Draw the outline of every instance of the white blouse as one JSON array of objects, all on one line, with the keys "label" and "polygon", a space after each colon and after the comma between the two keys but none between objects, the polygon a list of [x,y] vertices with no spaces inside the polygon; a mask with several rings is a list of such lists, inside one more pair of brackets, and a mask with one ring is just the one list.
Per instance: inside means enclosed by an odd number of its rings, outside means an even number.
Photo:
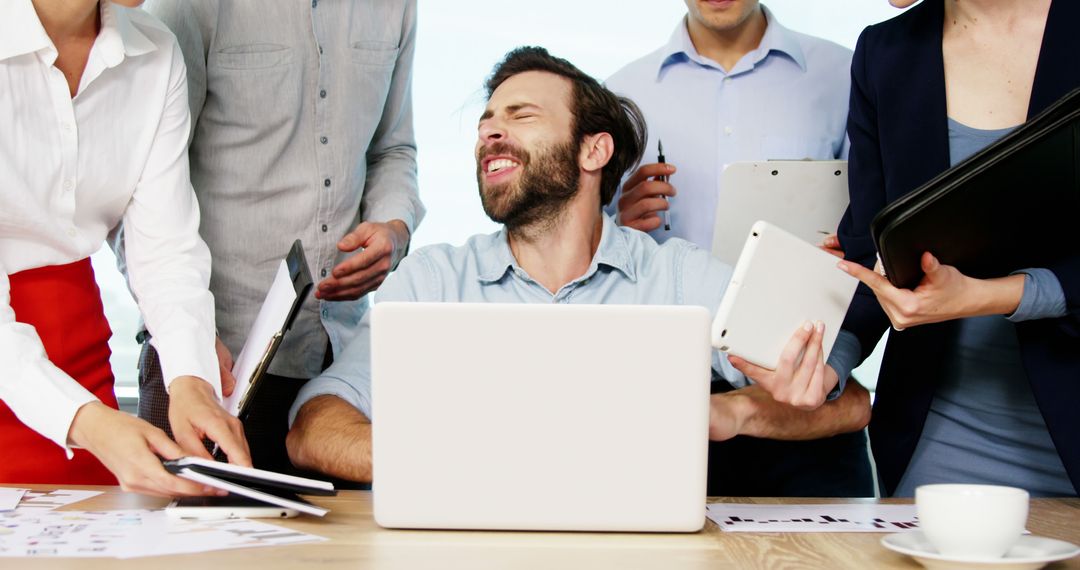
[{"label": "white blouse", "polygon": [[158,350],[166,383],[181,375],[194,375],[212,383],[220,399],[220,381],[214,345],[214,302],[209,290],[210,254],[199,234],[199,209],[190,183],[186,148],[190,126],[184,62],[173,35],[147,13],[101,2],[101,30],[92,47],[76,96],[72,99],[64,74],[53,65],[59,54],[41,24],[30,0],[6,0],[0,11],[0,257],[0,397],[26,425],[67,449],[67,434],[76,411],[95,397],[49,361],[34,327],[17,323],[10,302],[9,274],[45,266],[67,264],[90,256],[122,223],[129,285]]}]

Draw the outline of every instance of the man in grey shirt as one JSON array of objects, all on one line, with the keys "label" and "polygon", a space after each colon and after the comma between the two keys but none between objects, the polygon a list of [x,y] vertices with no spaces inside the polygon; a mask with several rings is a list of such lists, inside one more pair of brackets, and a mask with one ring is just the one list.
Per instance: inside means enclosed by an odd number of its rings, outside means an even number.
[{"label": "man in grey shirt", "polygon": [[[410,91],[416,29],[416,0],[382,0],[374,2],[170,0],[149,0],[144,7],[175,32],[186,61],[193,126],[190,145],[191,175],[202,212],[201,232],[213,255],[212,291],[216,300],[219,352],[224,369],[241,348],[280,262],[298,237],[317,283],[276,355],[246,427],[255,466],[289,471],[284,445],[287,409],[303,382],[321,372],[352,336],[367,306],[365,294],[377,288],[407,250],[410,235],[425,213],[418,194]],[[162,407],[168,396],[149,378],[158,372],[155,357],[146,344],[140,364],[140,415],[167,428]]]}]

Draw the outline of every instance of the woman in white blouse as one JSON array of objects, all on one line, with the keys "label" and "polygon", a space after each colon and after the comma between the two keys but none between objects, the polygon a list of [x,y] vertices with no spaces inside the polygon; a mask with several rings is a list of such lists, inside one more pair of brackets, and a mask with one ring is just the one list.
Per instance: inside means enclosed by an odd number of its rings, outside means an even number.
[{"label": "woman in white blouse", "polygon": [[[173,36],[166,28],[136,7],[140,0],[4,0],[0,13],[0,285],[0,483],[119,483],[127,490],[163,495],[205,494],[213,490],[166,473],[157,456],[207,455],[201,438],[215,440],[236,464],[251,465],[240,423],[221,408],[221,378],[215,350],[213,299],[208,290],[211,257],[198,233],[199,213],[189,179],[186,146],[190,126],[184,64]],[[88,257],[123,223],[128,281],[159,352],[172,400],[169,418],[179,446],[158,429],[116,409],[107,341],[110,334]]]}]

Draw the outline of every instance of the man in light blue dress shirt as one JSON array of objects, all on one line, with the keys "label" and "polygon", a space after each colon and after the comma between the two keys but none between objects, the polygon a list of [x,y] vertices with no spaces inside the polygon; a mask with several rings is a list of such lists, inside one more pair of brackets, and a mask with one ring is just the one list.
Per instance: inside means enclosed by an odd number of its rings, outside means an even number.
[{"label": "man in light blue dress shirt", "polygon": [[[633,98],[642,109],[649,127],[648,157],[662,140],[667,164],[645,164],[630,177],[608,212],[619,215],[620,224],[649,232],[659,243],[676,236],[708,249],[712,246],[715,212],[723,190],[719,179],[726,164],[741,161],[777,159],[845,159],[847,155],[846,123],[851,51],[838,45],[786,29],[758,0],[737,0],[721,7],[705,1],[687,0],[688,16],[677,24],[667,44],[622,68],[606,82],[611,91]],[[845,434],[818,441],[792,442],[742,437],[728,442],[711,444],[709,494],[716,495],[819,496],[862,496],[874,494],[860,417],[869,403],[865,389],[853,382],[844,397],[815,413],[836,414],[838,409],[854,420]],[[734,462],[762,469],[753,477],[736,476],[722,466]],[[784,462],[758,461],[757,457],[785,457]],[[671,229],[663,228],[664,209]],[[669,174],[669,182],[654,179]],[[758,433],[768,439],[776,434]]]},{"label": "man in light blue dress shirt", "polygon": [[[435,245],[411,253],[379,289],[378,301],[557,303],[692,304],[716,310],[732,270],[689,242],[674,239],[661,246],[643,232],[617,226],[601,209],[611,200],[623,175],[641,159],[646,132],[639,111],[631,101],[619,98],[567,62],[553,57],[541,48],[521,48],[507,55],[487,83],[489,102],[479,122],[476,152],[478,185],[486,214],[505,228],[495,234],[474,236],[463,246]],[[300,392],[290,414],[291,428],[286,445],[295,465],[350,480],[371,481],[370,316],[365,316],[355,339],[325,372],[307,384]],[[767,424],[784,433],[831,430],[839,420],[801,421],[792,406],[756,396],[771,393],[786,401],[814,407],[839,390],[856,355],[850,348],[851,335],[842,330],[826,366],[821,357],[821,330],[810,327],[795,332],[788,348],[811,355],[768,372],[715,356],[713,370],[736,386],[747,386],[746,372],[756,383],[745,399],[714,398],[710,437],[723,438]]]}]

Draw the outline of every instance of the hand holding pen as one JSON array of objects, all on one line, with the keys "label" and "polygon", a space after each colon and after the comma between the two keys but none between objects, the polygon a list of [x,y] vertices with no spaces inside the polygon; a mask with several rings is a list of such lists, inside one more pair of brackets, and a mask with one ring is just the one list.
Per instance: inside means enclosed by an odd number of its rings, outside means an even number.
[{"label": "hand holding pen", "polygon": [[647,232],[663,227],[669,231],[671,227],[668,212],[669,204],[667,199],[677,194],[676,190],[668,181],[668,177],[677,170],[673,165],[666,163],[661,145],[659,149],[659,162],[640,166],[625,182],[617,205],[619,224],[628,227]]},{"label": "hand holding pen", "polygon": [[[662,212],[665,231],[671,231],[670,218],[670,207]],[[666,165],[666,161],[664,156],[663,149],[662,140],[658,139],[658,157],[657,161],[659,164]],[[657,176],[657,180],[666,183],[668,179],[667,175]],[[667,199],[665,196],[665,202]]]}]

